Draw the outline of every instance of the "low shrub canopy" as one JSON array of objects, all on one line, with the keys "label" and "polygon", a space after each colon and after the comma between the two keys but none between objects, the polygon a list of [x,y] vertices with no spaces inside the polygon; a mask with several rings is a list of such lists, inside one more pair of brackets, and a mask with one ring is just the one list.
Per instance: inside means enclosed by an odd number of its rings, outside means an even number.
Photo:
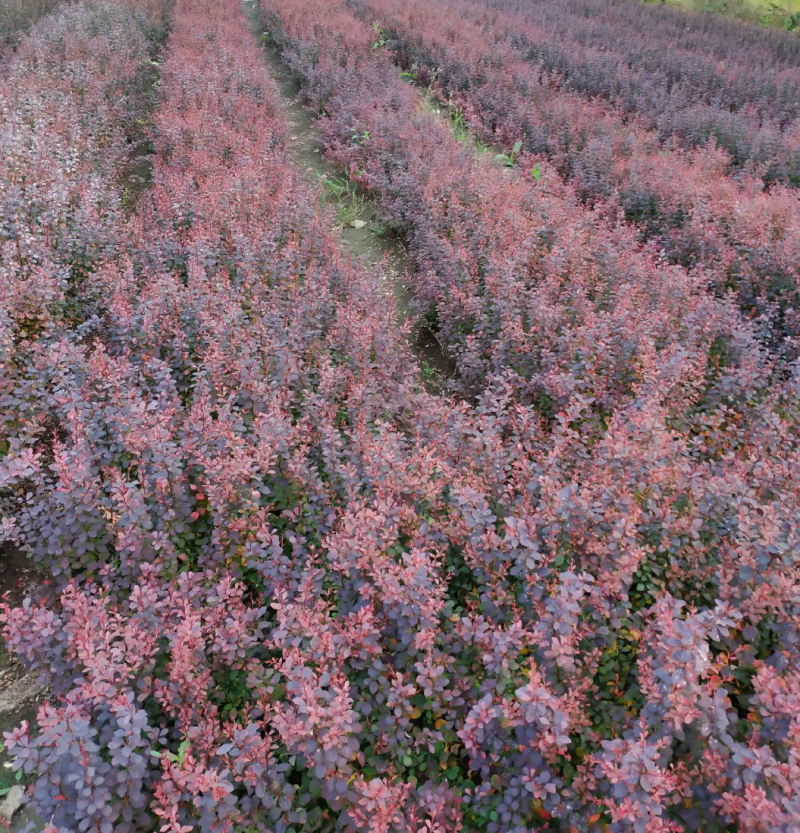
[{"label": "low shrub canopy", "polygon": [[[800,665],[798,440],[800,380],[792,357],[791,314],[752,277],[756,316],[744,310],[745,278],[723,293],[712,254],[690,266],[641,238],[638,226],[619,219],[614,201],[589,204],[555,163],[522,147],[495,155],[439,109],[456,102],[481,124],[488,111],[470,83],[448,103],[458,40],[423,23],[447,8],[452,27],[480,28],[490,6],[397,4],[263,0],[261,22],[318,118],[328,155],[375,198],[383,225],[406,239],[415,270],[408,278],[417,305],[458,370],[451,391],[434,396],[423,389],[380,271],[341,254],[328,213],[296,167],[277,89],[238,1],[176,0],[158,82],[152,182],[132,209],[123,198],[132,142],[142,131],[153,64],[152,29],[118,6],[78,4],[45,21],[24,41],[0,87],[0,137],[7,152],[0,180],[0,487],[3,540],[28,548],[50,582],[19,607],[0,606],[6,645],[53,688],[36,721],[6,734],[6,747],[32,782],[32,800],[51,831],[414,831],[794,831],[800,818]],[[760,200],[782,200],[789,191],[749,192],[725,164],[713,169],[721,187]],[[497,21],[495,44],[510,61],[520,48]],[[470,72],[487,56],[476,48],[460,55]],[[764,35],[777,63],[793,61]],[[709,51],[735,32],[722,27]]]}]

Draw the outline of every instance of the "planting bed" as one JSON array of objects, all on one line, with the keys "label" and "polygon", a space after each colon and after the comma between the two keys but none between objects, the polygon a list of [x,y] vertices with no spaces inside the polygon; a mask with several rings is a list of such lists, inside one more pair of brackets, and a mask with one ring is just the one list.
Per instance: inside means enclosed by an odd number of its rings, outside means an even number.
[{"label": "planting bed", "polygon": [[257,0],[179,0],[146,4],[77,2],[47,18],[24,38],[0,83],[0,545],[15,587],[0,609],[8,659],[39,696],[38,712],[4,733],[12,784],[17,776],[48,832],[270,833],[795,832],[800,825],[800,377],[798,362],[797,46],[783,35],[605,0],[532,3],[494,0]]}]

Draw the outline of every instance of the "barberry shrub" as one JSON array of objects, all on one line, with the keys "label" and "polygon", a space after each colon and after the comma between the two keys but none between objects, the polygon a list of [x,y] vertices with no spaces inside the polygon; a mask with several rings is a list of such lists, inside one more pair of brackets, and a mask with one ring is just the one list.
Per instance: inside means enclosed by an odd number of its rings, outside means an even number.
[{"label": "barberry shrub", "polygon": [[[538,179],[475,156],[430,112],[376,43],[376,32],[341,4],[269,0],[270,25],[307,98],[326,110],[321,125],[331,154],[379,196],[385,216],[413,241],[415,293],[434,308],[459,364],[462,398],[434,397],[420,388],[380,272],[344,258],[328,228],[330,219],[296,169],[277,92],[237,0],[177,0],[163,69],[153,184],[131,218],[114,221],[115,240],[70,288],[81,315],[56,318],[35,343],[24,375],[8,383],[15,402],[28,390],[47,420],[9,422],[0,489],[25,485],[14,512],[14,534],[50,572],[54,596],[41,589],[19,607],[0,607],[0,622],[8,647],[53,689],[36,720],[5,735],[16,766],[31,775],[33,804],[57,831],[433,832],[793,830],[797,827],[798,564],[800,377],[765,353],[733,303],[714,298],[703,281],[637,247],[633,234],[586,210],[549,170]],[[3,350],[20,344],[11,328]]]}]

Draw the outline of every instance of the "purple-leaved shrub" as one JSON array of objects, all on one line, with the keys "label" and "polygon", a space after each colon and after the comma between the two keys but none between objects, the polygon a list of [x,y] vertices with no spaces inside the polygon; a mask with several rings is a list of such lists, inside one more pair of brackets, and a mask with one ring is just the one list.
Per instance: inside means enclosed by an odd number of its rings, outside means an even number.
[{"label": "purple-leaved shrub", "polygon": [[[384,219],[408,237],[418,269],[411,286],[458,365],[461,399],[431,395],[421,388],[379,271],[348,260],[336,246],[330,219],[292,160],[279,98],[238,0],[177,0],[161,76],[153,182],[130,219],[120,212],[113,156],[91,155],[94,187],[110,210],[68,239],[96,241],[90,264],[73,260],[75,245],[59,249],[61,232],[32,222],[23,240],[64,275],[35,285],[15,277],[13,296],[36,287],[33,326],[12,301],[2,303],[0,356],[5,363],[0,488],[11,497],[3,530],[49,571],[52,580],[18,607],[0,606],[5,644],[53,689],[36,720],[5,735],[15,766],[30,775],[32,803],[56,831],[444,833],[527,831],[792,831],[798,827],[800,611],[799,379],[795,367],[767,354],[734,303],[709,293],[705,279],[640,248],[634,232],[585,207],[547,166],[539,178],[474,154],[402,79],[375,30],[341,3],[270,0],[264,7],[273,34],[309,101],[326,113],[319,123],[331,156],[378,196]],[[73,73],[94,77],[101,45],[83,50]],[[31,176],[23,203],[38,218]]]}]

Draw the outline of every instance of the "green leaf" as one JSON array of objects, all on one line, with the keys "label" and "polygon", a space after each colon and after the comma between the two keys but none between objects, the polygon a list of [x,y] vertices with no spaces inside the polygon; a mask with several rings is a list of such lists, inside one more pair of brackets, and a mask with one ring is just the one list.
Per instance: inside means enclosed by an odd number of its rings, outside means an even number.
[{"label": "green leaf", "polygon": [[191,746],[191,742],[187,737],[180,745],[178,749],[177,758],[177,762],[182,765],[184,761],[186,754]]}]

